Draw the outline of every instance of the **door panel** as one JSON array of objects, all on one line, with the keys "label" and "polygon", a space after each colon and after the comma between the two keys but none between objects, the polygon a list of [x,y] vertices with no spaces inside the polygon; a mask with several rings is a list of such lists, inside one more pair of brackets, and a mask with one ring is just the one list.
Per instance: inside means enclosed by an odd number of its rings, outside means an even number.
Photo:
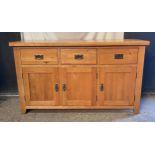
[{"label": "door panel", "polygon": [[58,98],[59,94],[58,93],[58,89],[56,92],[56,86],[58,86],[58,69],[56,68],[40,68],[30,67],[32,68],[25,67],[27,68],[23,68],[23,76],[25,89],[26,99],[28,105],[40,106],[44,106],[57,105],[58,103]]},{"label": "door panel", "polygon": [[133,105],[134,101],[134,96],[136,73],[136,66],[124,66],[116,65],[118,66],[113,65],[115,66],[106,66],[99,68],[99,73],[98,92],[99,97],[98,104],[101,105],[111,106],[120,105]]},{"label": "door panel", "polygon": [[[90,106],[95,104],[96,100],[96,68],[90,67],[63,67],[65,68],[61,68],[61,76],[62,94],[62,101],[63,105],[78,106]],[[65,85],[65,90],[64,88]]]}]

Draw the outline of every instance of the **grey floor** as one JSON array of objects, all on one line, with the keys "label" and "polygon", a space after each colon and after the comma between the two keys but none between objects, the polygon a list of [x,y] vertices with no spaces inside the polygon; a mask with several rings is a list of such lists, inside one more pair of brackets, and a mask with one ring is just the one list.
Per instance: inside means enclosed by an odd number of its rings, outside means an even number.
[{"label": "grey floor", "polygon": [[18,97],[0,97],[0,121],[3,122],[151,122],[155,121],[155,96],[146,96],[148,97],[143,97],[141,101],[141,106],[140,113],[136,115],[134,114],[133,114],[132,110],[29,110],[27,114],[22,114],[20,113]]}]

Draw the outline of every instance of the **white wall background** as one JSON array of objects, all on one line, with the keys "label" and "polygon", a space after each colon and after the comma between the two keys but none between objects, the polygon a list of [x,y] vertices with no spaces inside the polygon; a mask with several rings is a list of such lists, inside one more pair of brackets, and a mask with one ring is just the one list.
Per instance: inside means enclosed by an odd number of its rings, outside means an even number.
[{"label": "white wall background", "polygon": [[124,33],[122,32],[21,32],[21,36],[22,40],[28,41],[32,41],[53,40],[114,40],[123,39],[124,37]]}]

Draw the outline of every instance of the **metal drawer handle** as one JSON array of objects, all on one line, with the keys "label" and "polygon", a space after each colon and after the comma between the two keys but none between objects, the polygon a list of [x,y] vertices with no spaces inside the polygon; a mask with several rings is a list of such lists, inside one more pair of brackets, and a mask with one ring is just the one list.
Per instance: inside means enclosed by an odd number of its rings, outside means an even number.
[{"label": "metal drawer handle", "polygon": [[43,60],[44,59],[44,55],[38,54],[33,56],[36,58],[34,59],[39,60]]},{"label": "metal drawer handle", "polygon": [[84,55],[80,54],[76,54],[75,56],[74,54],[74,59],[79,60],[80,60],[84,59]]},{"label": "metal drawer handle", "polygon": [[104,91],[104,84],[100,84],[100,91]]},{"label": "metal drawer handle", "polygon": [[125,54],[115,54],[114,58],[117,59],[123,59],[124,55]]}]

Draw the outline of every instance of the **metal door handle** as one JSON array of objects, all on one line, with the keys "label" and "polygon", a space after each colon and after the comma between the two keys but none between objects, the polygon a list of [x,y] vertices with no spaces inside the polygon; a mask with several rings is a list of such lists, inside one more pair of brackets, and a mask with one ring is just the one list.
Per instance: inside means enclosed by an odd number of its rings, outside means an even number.
[{"label": "metal door handle", "polygon": [[55,84],[55,91],[58,92],[59,91],[59,87],[58,84]]},{"label": "metal door handle", "polygon": [[62,86],[62,90],[65,91],[67,90],[66,84],[63,84]]},{"label": "metal door handle", "polygon": [[100,84],[100,91],[104,91],[104,84]]}]

